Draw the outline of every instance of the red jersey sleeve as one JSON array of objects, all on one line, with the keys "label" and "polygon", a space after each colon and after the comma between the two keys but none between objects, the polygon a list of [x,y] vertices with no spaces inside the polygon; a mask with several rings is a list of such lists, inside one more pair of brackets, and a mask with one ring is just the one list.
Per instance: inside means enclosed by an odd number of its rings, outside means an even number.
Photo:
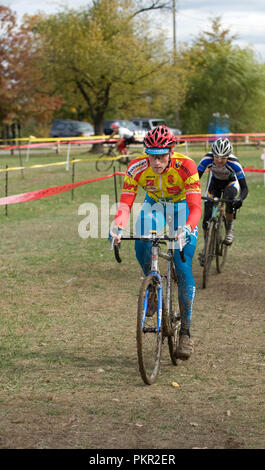
[{"label": "red jersey sleeve", "polygon": [[128,166],[124,179],[123,186],[121,194],[119,206],[115,218],[115,225],[123,229],[127,226],[129,219],[131,209],[137,194],[138,188],[138,182],[140,177],[142,173],[148,166],[148,160],[145,156],[134,159]]},{"label": "red jersey sleeve", "polygon": [[202,211],[201,210],[201,194],[198,194],[195,193],[191,194],[187,194],[186,197],[187,202],[189,209],[189,215],[187,219],[186,224],[187,224],[191,226],[191,230],[193,230],[199,222],[200,220]]},{"label": "red jersey sleeve", "polygon": [[179,168],[179,172],[184,182],[184,184],[186,199],[189,209],[189,215],[187,219],[186,224],[190,225],[193,230],[200,220],[202,211],[201,210],[201,186],[196,164],[192,159],[186,159]]},{"label": "red jersey sleeve", "polygon": [[137,194],[138,189],[138,185],[136,181],[132,178],[126,174],[124,178],[123,188],[122,189],[119,206],[117,212],[115,216],[115,225],[123,229],[127,226],[129,219],[131,209]]}]

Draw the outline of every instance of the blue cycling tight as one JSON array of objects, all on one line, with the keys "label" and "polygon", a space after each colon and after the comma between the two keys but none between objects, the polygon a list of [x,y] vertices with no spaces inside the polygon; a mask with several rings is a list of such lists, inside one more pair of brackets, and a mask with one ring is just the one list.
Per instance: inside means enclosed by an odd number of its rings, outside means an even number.
[{"label": "blue cycling tight", "polygon": [[[181,328],[189,330],[191,322],[192,308],[195,295],[195,283],[192,271],[192,261],[196,246],[197,238],[197,226],[192,233],[191,242],[184,247],[186,261],[184,263],[180,257],[179,249],[175,249],[174,254],[174,262],[178,280],[178,296],[181,319]],[[141,234],[148,233],[150,229],[155,229],[159,232],[165,226],[167,219],[167,211],[165,205],[156,203],[156,211],[152,211],[155,201],[146,196],[145,201],[142,207],[136,223],[136,233]],[[151,252],[152,246],[151,242],[146,242],[139,240],[135,240],[135,249],[136,257],[145,275],[150,271],[151,265]],[[171,213],[174,217],[174,230],[177,230],[178,225],[184,225],[185,223],[180,224],[180,218],[183,218],[183,209],[185,213],[185,222],[188,215],[188,208],[185,200],[180,203],[170,203]],[[143,227],[143,219],[144,221],[144,230]],[[174,215],[172,211],[173,207]]]}]

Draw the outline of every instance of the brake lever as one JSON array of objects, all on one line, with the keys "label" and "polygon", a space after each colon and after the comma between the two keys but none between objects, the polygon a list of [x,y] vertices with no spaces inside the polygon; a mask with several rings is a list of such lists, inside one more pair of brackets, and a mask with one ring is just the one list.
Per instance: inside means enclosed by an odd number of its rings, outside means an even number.
[{"label": "brake lever", "polygon": [[180,254],[180,255],[182,262],[186,262],[186,259],[184,253],[184,247],[182,245],[182,240],[181,238],[177,241],[179,242]]},{"label": "brake lever", "polygon": [[122,263],[120,262],[122,261],[119,254],[119,247],[120,249],[119,245],[114,245],[114,252],[116,260],[118,263]]},{"label": "brake lever", "polygon": [[113,250],[114,247],[114,254],[117,262],[120,263],[121,263],[122,260],[121,259],[119,253],[119,247],[120,243],[119,245],[114,245],[115,240],[116,239],[112,238],[110,250]]}]

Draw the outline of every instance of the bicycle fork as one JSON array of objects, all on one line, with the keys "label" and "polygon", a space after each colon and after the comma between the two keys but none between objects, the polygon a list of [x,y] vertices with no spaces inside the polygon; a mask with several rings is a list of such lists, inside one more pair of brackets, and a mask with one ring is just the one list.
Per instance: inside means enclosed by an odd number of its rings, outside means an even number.
[{"label": "bicycle fork", "polygon": [[[166,276],[167,280],[166,287],[166,306],[168,314],[168,315],[174,323],[181,320],[180,319],[180,314],[177,310],[172,311],[172,296],[173,294],[172,289],[175,287],[174,284],[172,276],[173,251],[173,250],[174,249],[170,248],[169,247],[168,253],[163,255],[162,257],[168,260],[167,267],[167,272]],[[169,330],[168,329],[168,334],[171,335],[175,333]]]},{"label": "bicycle fork", "polygon": [[158,271],[158,263],[159,247],[153,245],[152,249],[152,253],[151,272],[147,275],[155,277],[155,281],[158,285],[158,317],[157,328],[146,328],[144,327],[147,311],[148,302],[150,290],[148,288],[145,294],[143,310],[142,328],[144,333],[151,332],[158,332],[162,331],[162,311],[163,301],[162,284],[162,280],[161,276]]},{"label": "bicycle fork", "polygon": [[[217,243],[217,238],[218,228],[220,221],[220,217],[219,218],[218,215],[218,207],[217,205],[213,205],[212,210],[212,215],[209,223],[212,222],[214,223],[214,239],[213,252],[213,256],[216,256]],[[220,216],[222,216],[224,215],[224,204],[222,204],[219,209],[220,213]],[[222,253],[217,253],[220,254]]]}]

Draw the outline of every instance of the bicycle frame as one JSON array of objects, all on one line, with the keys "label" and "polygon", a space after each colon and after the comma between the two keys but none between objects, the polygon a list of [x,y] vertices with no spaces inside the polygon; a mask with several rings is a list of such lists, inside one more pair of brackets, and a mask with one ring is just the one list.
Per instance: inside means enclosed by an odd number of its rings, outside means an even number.
[{"label": "bicycle frame", "polygon": [[[172,280],[171,276],[172,266],[175,271],[173,258],[174,254],[174,250],[173,241],[170,241],[167,253],[165,253],[160,250],[159,255],[160,257],[165,259],[168,263],[167,264],[167,281],[168,279],[167,286],[166,298],[167,302],[166,306],[168,313],[170,310],[170,300],[172,284]],[[184,261],[184,257],[182,257],[183,262]],[[183,253],[183,250],[180,252]]]},{"label": "bicycle frame", "polygon": [[213,257],[217,256],[216,255],[216,236],[218,227],[219,219],[219,214],[221,215],[223,212],[224,204],[222,201],[220,206],[219,201],[218,199],[218,201],[214,201],[212,208],[212,212],[210,220],[208,222],[208,227],[209,227],[211,222],[214,222],[214,250],[212,254]]},{"label": "bicycle frame", "polygon": [[222,206],[223,207],[222,205],[221,207],[219,206],[217,205],[219,204],[213,204],[212,211],[211,220],[213,220],[214,219],[215,221],[218,215],[219,209],[220,211]]},{"label": "bicycle frame", "polygon": [[[173,262],[175,238],[165,235],[157,236],[156,233],[151,233],[150,235],[138,236],[122,237],[122,240],[133,240],[152,241],[152,254],[151,269],[148,275],[153,276],[156,278],[159,286],[158,291],[158,323],[157,327],[156,332],[160,331],[162,323],[163,297],[162,277],[159,272],[158,265],[158,259],[159,257],[163,258],[168,261],[167,268],[167,276],[168,280],[167,285],[167,293],[166,297],[167,301],[167,305],[166,305],[168,312],[170,309],[171,277],[171,271]],[[144,325],[147,310],[148,298],[148,293],[147,291],[144,306],[144,311],[143,320],[142,324]],[[163,252],[158,244],[165,243],[165,241],[169,241],[169,245],[167,253]],[[120,263],[121,259],[119,253],[119,249],[116,244],[114,247],[116,260]],[[185,262],[184,250],[180,246],[180,253],[182,261]],[[151,332],[149,328],[146,332]]]},{"label": "bicycle frame", "polygon": [[[159,272],[158,265],[158,258],[160,257],[165,259],[168,261],[167,266],[167,275],[168,279],[167,288],[167,293],[166,297],[167,301],[167,311],[169,311],[170,307],[171,280],[171,272],[173,260],[173,255],[174,251],[173,246],[173,240],[169,241],[169,247],[167,253],[163,252],[159,246],[159,239],[158,242],[154,241],[152,245],[152,254],[151,269],[148,275],[153,276],[156,278],[159,284],[158,295],[158,324],[157,331],[160,331],[162,323],[163,296],[162,278]],[[143,326],[144,326],[147,307],[148,299],[148,295],[146,295],[144,307]],[[142,331],[145,331],[144,327]]]},{"label": "bicycle frame", "polygon": [[[151,269],[143,279],[140,289],[138,300],[136,339],[137,339],[137,354],[140,374],[144,382],[149,385],[155,381],[159,370],[162,351],[162,346],[167,336],[170,357],[173,365],[177,365],[177,358],[176,354],[179,340],[180,320],[180,315],[177,313],[179,305],[175,290],[172,286],[177,283],[177,279],[174,266],[174,250],[176,241],[174,237],[169,237],[166,235],[157,236],[156,232],[151,232],[149,236],[137,236],[123,237],[122,240],[137,240],[148,241],[152,243],[151,254]],[[167,261],[167,268],[166,273],[162,274],[159,271],[158,260],[159,256]],[[115,256],[117,261],[121,262],[118,245],[114,245]],[[169,241],[167,252],[162,251],[160,244],[165,243],[165,241]],[[182,246],[180,248],[181,258],[184,263],[185,259]],[[166,282],[166,286],[164,289],[164,282]]]},{"label": "bicycle frame", "polygon": [[[202,196],[202,199],[205,200],[209,201],[213,203],[212,208],[212,213],[210,218],[208,222],[208,228],[213,220],[214,224],[214,237],[216,240],[216,235],[218,227],[219,220],[219,216],[223,216],[224,214],[224,203],[231,202],[231,200],[222,198],[214,197],[215,198],[205,197]],[[216,243],[214,243],[214,251],[213,255],[215,256],[216,252]]]},{"label": "bicycle frame", "polygon": [[210,201],[212,204],[212,210],[210,219],[207,222],[207,228],[205,240],[204,251],[203,272],[203,281],[202,285],[204,289],[207,284],[212,260],[215,258],[216,262],[216,268],[218,273],[222,272],[226,260],[227,252],[227,247],[221,234],[222,229],[226,228],[226,220],[224,212],[224,203],[231,202],[231,200],[217,197],[212,198],[206,197],[202,197],[203,200]]},{"label": "bicycle frame", "polygon": [[[215,198],[205,197],[202,196],[202,199],[205,200],[209,201],[213,203],[212,210],[211,219],[209,220],[216,220],[218,216],[218,213],[221,212],[221,216],[223,214],[224,204],[226,202],[231,202],[230,200],[221,198],[213,197]],[[219,204],[220,203],[222,204]]]},{"label": "bicycle frame", "polygon": [[[204,200],[209,201],[213,203],[212,211],[212,215],[211,218],[213,219],[217,218],[218,212],[219,211],[223,211],[224,207],[224,203],[231,203],[232,201],[231,199],[227,199],[216,197],[213,198],[205,196],[202,196],[201,199]],[[234,215],[236,214],[236,210],[234,208],[233,211]],[[223,212],[221,212],[221,215],[223,215]],[[219,204],[220,202],[221,204],[221,205]]]},{"label": "bicycle frame", "polygon": [[[162,280],[161,276],[159,273],[158,268],[159,246],[155,241],[152,245],[152,255],[151,270],[149,274],[149,275],[154,276],[157,280],[159,285],[158,292],[158,317],[157,332],[159,332],[161,328],[162,322],[162,309],[163,301]],[[144,307],[144,313],[142,323],[144,333],[146,329],[144,327],[147,310],[148,301],[149,295],[149,290],[147,290],[145,298]]]}]

